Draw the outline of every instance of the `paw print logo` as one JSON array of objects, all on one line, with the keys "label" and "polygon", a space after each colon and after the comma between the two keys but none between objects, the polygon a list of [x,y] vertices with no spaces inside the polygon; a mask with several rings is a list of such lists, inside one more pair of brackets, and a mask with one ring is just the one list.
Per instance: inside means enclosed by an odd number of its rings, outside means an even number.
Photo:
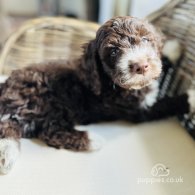
[{"label": "paw print logo", "polygon": [[170,170],[163,164],[159,163],[155,165],[154,165],[151,171],[151,175],[155,177],[164,177],[169,175],[170,174]]}]

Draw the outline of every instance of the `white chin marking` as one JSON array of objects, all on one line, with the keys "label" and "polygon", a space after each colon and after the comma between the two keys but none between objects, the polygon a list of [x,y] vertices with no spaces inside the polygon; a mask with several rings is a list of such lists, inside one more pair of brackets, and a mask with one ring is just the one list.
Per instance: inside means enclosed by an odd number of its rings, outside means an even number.
[{"label": "white chin marking", "polygon": [[146,83],[148,84],[140,85],[133,85],[128,89],[133,89],[138,90],[143,88],[149,85],[151,83]]},{"label": "white chin marking", "polygon": [[89,136],[90,144],[89,151],[96,151],[101,149],[105,143],[105,139],[102,137],[92,132],[89,132]]},{"label": "white chin marking", "polygon": [[130,90],[133,89],[138,90],[142,88],[141,86],[133,86],[129,88]]},{"label": "white chin marking", "polygon": [[0,139],[0,174],[5,174],[9,173],[16,161],[19,155],[20,148],[19,143],[19,142],[13,139],[9,138],[3,138],[5,139]]},{"label": "white chin marking", "polygon": [[190,89],[187,91],[188,97],[188,102],[190,106],[190,112],[195,112],[195,89]]},{"label": "white chin marking", "polygon": [[[144,81],[141,79],[135,79],[137,78],[133,79],[133,77],[129,82],[128,80],[124,83],[119,83],[119,85],[123,88],[131,90],[132,89],[138,90],[143,88],[151,84],[153,80],[150,81],[148,78],[148,80],[144,80]],[[130,81],[133,80],[135,81]]]}]

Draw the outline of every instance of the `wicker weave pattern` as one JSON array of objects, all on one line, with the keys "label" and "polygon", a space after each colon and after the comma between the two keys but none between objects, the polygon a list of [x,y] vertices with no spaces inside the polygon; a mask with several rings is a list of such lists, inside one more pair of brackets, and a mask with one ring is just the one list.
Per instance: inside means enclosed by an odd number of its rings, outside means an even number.
[{"label": "wicker weave pattern", "polygon": [[[171,95],[180,94],[184,92],[190,88],[195,88],[195,0],[172,0],[161,9],[152,14],[148,17],[150,21],[160,28],[161,28],[164,33],[169,37],[173,37],[180,41],[183,47],[183,54],[181,59],[176,67],[170,68],[166,76],[166,79],[163,84],[168,86],[167,89],[169,90],[163,90],[162,87],[160,93]],[[183,116],[179,116],[181,123],[188,131],[192,136],[195,140],[195,113],[190,113]]]},{"label": "wicker weave pattern", "polygon": [[173,37],[179,40],[183,47],[183,55],[181,60],[179,64],[180,68],[177,68],[176,73],[174,73],[175,76],[173,80],[168,94],[172,95],[176,93],[181,94],[192,85],[195,77],[195,0],[172,0],[162,8],[149,16],[148,17],[151,22],[157,26],[169,37]]},{"label": "wicker weave pattern", "polygon": [[[31,63],[35,63],[47,60],[64,58],[67,59],[74,59],[81,55],[81,45],[89,40],[94,38],[95,33],[99,26],[98,24],[65,18],[60,18],[51,17],[47,18],[41,18],[29,21],[16,31],[6,42],[0,57],[0,74],[9,74],[14,69],[23,67]],[[195,73],[195,31],[195,0],[172,0],[159,10],[148,16],[149,20],[155,25],[162,29],[163,32],[169,37],[174,37],[178,39],[183,46],[184,51],[183,54],[183,58],[180,63],[181,68],[177,68],[177,73],[172,82],[170,94],[181,93],[187,89],[192,83]]]},{"label": "wicker weave pattern", "polygon": [[9,38],[6,42],[2,51],[0,58],[0,74],[9,74],[14,69],[20,68],[32,63],[38,63],[46,60],[57,59],[73,59],[77,58],[81,55],[82,51],[81,47],[85,43],[94,38],[99,25],[94,23],[86,22],[78,20],[59,17],[49,17],[45,18],[42,18],[31,20],[27,22],[23,25],[14,33]]}]

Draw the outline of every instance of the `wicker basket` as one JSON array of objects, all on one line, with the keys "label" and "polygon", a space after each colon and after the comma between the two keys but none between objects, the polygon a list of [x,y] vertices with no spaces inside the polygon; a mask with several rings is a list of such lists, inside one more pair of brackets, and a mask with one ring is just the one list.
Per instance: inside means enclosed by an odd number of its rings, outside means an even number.
[{"label": "wicker basket", "polygon": [[194,85],[195,75],[195,0],[173,0],[168,2],[165,6],[148,16],[148,18],[152,23],[160,28],[164,32],[166,36],[171,37],[177,38],[182,45],[183,49],[183,55],[176,69],[173,73],[174,79],[173,77],[169,92],[170,95],[174,95],[175,93],[180,94],[182,93],[191,86]]},{"label": "wicker basket", "polygon": [[25,66],[32,63],[38,63],[46,60],[57,59],[73,59],[77,58],[81,55],[82,51],[82,45],[95,37],[95,34],[100,25],[97,24],[74,19],[58,17],[47,17],[45,18],[41,18],[30,20],[22,25],[18,30],[11,35],[5,43],[2,51],[0,57],[0,74],[4,74],[8,75],[13,69],[17,69]]}]

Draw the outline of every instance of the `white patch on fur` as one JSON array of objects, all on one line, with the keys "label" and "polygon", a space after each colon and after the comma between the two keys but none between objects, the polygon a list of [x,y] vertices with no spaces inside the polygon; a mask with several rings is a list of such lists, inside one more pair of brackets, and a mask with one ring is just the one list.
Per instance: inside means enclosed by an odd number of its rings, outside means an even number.
[{"label": "white patch on fur", "polygon": [[14,118],[18,120],[22,120],[23,118],[24,117],[20,117],[18,114],[14,114],[13,116],[12,114],[12,118]]},{"label": "white patch on fur", "polygon": [[105,139],[102,137],[92,132],[87,132],[89,133],[89,137],[90,143],[89,151],[93,151],[100,150],[105,143]]},{"label": "white patch on fur", "polygon": [[32,120],[31,122],[25,124],[23,130],[24,135],[25,133],[30,132],[28,133],[35,131],[35,121]]},{"label": "white patch on fur", "polygon": [[147,94],[146,94],[145,98],[141,104],[141,107],[145,108],[150,107],[156,102],[158,94],[159,89],[159,85],[158,81],[153,81],[153,82],[150,87],[151,89],[151,91]]},{"label": "white patch on fur", "polygon": [[6,115],[2,115],[0,120],[1,122],[5,121],[9,119],[11,115],[9,114],[4,114]]},{"label": "white patch on fur", "polygon": [[16,140],[9,138],[3,138],[5,139],[0,139],[0,173],[2,174],[6,174],[11,170],[15,163],[19,155],[20,148],[19,150],[19,144]]},{"label": "white patch on fur", "polygon": [[4,75],[1,75],[0,78],[0,83],[4,83],[8,77],[9,76]]},{"label": "white patch on fur", "polygon": [[190,89],[187,91],[188,97],[188,102],[190,106],[190,112],[194,113],[195,111],[195,89]]},{"label": "white patch on fur", "polygon": [[84,125],[75,125],[75,129],[79,131],[86,131],[86,126]]},{"label": "white patch on fur", "polygon": [[[93,151],[100,150],[105,143],[105,139],[102,137],[94,133],[95,132],[88,131],[88,135],[90,142],[89,151]],[[74,127],[77,129],[75,130],[82,131],[86,131],[86,126],[78,125]]]},{"label": "white patch on fur", "polygon": [[162,52],[164,56],[165,56],[174,64],[175,64],[181,55],[182,51],[182,49],[181,45],[177,39],[170,39],[172,40],[167,40],[164,45]]}]

